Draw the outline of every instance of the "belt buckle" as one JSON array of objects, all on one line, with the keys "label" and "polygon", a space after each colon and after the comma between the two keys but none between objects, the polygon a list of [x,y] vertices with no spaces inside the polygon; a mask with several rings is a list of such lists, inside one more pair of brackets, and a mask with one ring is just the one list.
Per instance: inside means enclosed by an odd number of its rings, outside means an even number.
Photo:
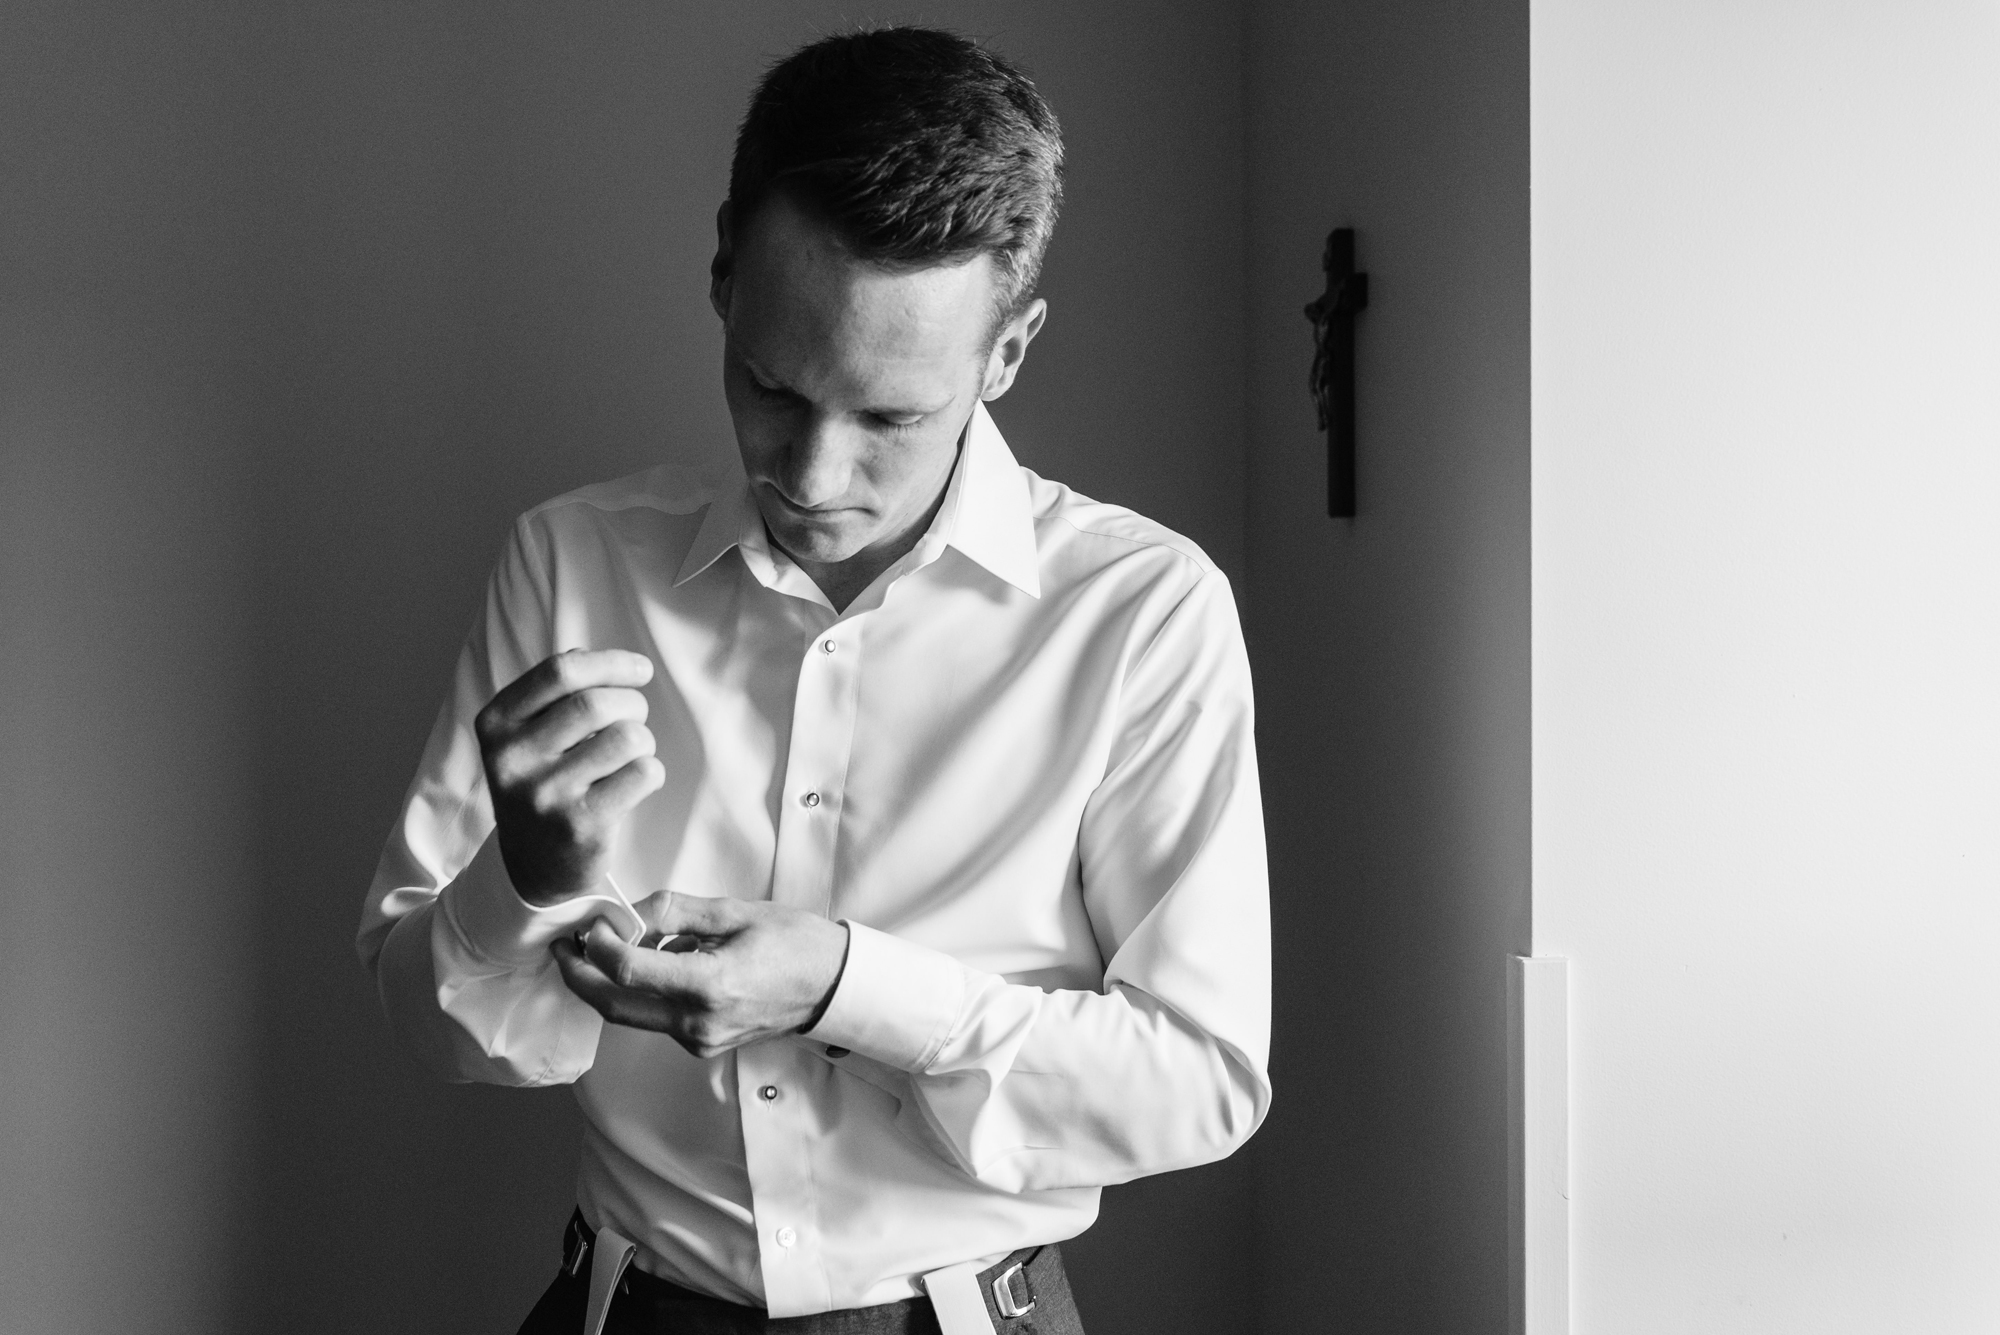
[{"label": "belt buckle", "polygon": [[[1022,1263],[1016,1262],[992,1281],[991,1286],[997,1309],[1003,1317],[1012,1318],[1024,1315],[1032,1311],[1037,1303]],[[1016,1297],[1014,1282],[1018,1277],[1021,1297]]]},{"label": "belt buckle", "polygon": [[562,1267],[563,1273],[573,1280],[580,1275],[584,1261],[590,1249],[590,1241],[584,1233],[584,1227],[579,1220],[573,1217],[567,1230],[564,1242],[564,1258]]}]

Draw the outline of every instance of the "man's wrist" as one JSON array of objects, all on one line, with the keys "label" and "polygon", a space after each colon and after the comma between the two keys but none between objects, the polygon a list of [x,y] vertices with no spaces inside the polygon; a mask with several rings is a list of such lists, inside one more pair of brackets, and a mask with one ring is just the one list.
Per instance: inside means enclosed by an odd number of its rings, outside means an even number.
[{"label": "man's wrist", "polygon": [[520,899],[533,908],[546,910],[585,896],[603,893],[604,876],[588,870],[567,866],[567,859],[548,856],[532,846],[523,849],[520,838],[509,838],[504,827],[496,829],[492,837],[498,846],[508,879]]},{"label": "man's wrist", "polygon": [[794,1031],[802,1035],[809,1034],[824,1016],[830,1005],[844,975],[852,939],[852,932],[844,921],[833,924],[841,930],[842,942],[839,961],[833,972],[832,980],[826,987],[805,1021]]},{"label": "man's wrist", "polygon": [[632,940],[646,924],[608,875],[586,892],[545,905],[529,901],[515,885],[497,847],[497,839],[490,836],[470,863],[441,893],[442,916],[470,958],[511,967],[545,961],[549,943],[602,915],[624,939]]},{"label": "man's wrist", "polygon": [[814,1039],[864,1054],[891,1067],[915,1073],[926,1069],[948,1038],[966,997],[969,971],[950,955],[859,924],[849,923],[849,944],[840,979],[823,1014],[810,1030]]}]

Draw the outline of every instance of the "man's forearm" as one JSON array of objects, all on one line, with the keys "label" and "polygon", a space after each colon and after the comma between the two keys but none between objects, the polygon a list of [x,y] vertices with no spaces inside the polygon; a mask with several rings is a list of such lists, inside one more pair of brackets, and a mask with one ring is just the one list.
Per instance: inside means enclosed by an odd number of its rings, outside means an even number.
[{"label": "man's forearm", "polygon": [[[1223,1158],[1253,1133],[1269,1104],[1269,1084],[1260,1063],[1226,1037],[1198,1028],[1169,1005],[1135,987],[1114,987],[1108,992],[1046,991],[971,969],[943,954],[866,929],[857,929],[846,973],[826,1016],[809,1036],[902,1072],[942,1150],[964,1170],[1005,1191],[1106,1185]],[[1245,1041],[1254,1045],[1261,1034],[1260,996],[1243,997]]]}]

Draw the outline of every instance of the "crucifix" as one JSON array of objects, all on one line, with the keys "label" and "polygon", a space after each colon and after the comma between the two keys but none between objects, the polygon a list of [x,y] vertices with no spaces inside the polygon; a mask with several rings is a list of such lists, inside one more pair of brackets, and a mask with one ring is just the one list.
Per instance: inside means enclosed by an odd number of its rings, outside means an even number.
[{"label": "crucifix", "polygon": [[1303,309],[1314,328],[1315,353],[1308,386],[1317,407],[1319,428],[1328,433],[1328,508],[1332,517],[1352,517],[1356,514],[1355,436],[1354,316],[1368,304],[1368,275],[1354,270],[1354,230],[1340,227],[1329,234],[1321,261],[1328,282],[1324,294]]}]

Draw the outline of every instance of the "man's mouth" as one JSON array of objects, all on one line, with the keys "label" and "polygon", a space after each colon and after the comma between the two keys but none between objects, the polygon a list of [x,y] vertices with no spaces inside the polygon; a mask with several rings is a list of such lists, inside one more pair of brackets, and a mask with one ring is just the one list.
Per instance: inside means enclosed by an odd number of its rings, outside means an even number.
[{"label": "man's mouth", "polygon": [[783,509],[793,515],[809,521],[824,521],[853,512],[857,507],[834,505],[810,506],[803,505],[786,496],[781,489],[767,484],[768,493],[778,500]]}]

